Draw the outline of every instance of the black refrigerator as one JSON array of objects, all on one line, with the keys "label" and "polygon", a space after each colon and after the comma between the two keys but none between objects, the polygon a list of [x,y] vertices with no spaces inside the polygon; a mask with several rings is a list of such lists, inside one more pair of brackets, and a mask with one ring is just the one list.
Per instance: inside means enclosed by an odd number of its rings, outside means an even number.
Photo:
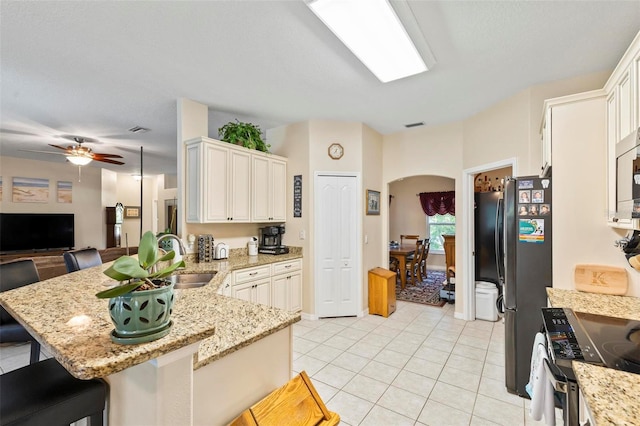
[{"label": "black refrigerator", "polygon": [[503,222],[501,212],[503,192],[475,192],[474,197],[474,250],[475,280],[489,282],[496,284],[500,288],[499,278],[501,273],[498,268],[500,267],[502,255],[502,246],[501,242],[503,238],[502,231]]},{"label": "black refrigerator", "polygon": [[531,355],[534,339],[541,326],[541,308],[547,306],[546,288],[552,286],[552,193],[551,178],[530,177],[505,178],[504,197],[504,236],[503,240],[504,262],[503,290],[505,317],[505,353],[506,387],[509,392],[528,397],[525,387],[529,380]]}]

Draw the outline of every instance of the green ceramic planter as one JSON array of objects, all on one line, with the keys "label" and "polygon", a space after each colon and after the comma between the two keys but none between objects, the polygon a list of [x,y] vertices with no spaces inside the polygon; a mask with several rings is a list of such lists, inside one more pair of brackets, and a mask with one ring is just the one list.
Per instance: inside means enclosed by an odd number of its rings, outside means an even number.
[{"label": "green ceramic planter", "polygon": [[[109,299],[109,310],[111,319],[115,326],[112,336],[113,341],[130,339],[148,341],[156,339],[166,335],[171,324],[170,319],[174,298],[174,283],[153,290],[136,291]],[[133,343],[141,343],[139,341]]]}]

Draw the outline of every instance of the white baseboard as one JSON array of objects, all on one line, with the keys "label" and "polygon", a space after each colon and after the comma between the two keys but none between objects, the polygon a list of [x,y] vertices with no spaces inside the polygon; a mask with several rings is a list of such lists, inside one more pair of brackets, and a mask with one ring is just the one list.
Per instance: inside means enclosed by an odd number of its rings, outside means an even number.
[{"label": "white baseboard", "polygon": [[465,320],[464,315],[464,313],[456,312],[454,312],[454,318],[459,319]]},{"label": "white baseboard", "polygon": [[301,318],[304,320],[309,320],[314,321],[312,320],[317,320],[318,318],[316,315],[312,314],[310,314],[302,312],[301,314]]}]

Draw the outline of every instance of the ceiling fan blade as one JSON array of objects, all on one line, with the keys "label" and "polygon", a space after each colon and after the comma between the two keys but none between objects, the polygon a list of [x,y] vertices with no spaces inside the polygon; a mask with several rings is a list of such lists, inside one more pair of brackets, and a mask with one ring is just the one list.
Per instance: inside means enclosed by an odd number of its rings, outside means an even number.
[{"label": "ceiling fan blade", "polygon": [[48,145],[62,150],[68,151],[67,150],[69,149],[66,147],[62,147],[57,145],[51,144]]},{"label": "ceiling fan blade", "polygon": [[94,157],[111,158],[123,158],[121,155],[111,154],[97,153],[93,153]]},{"label": "ceiling fan blade", "polygon": [[17,151],[30,152],[41,153],[57,155],[68,155],[65,153],[48,151],[32,150],[30,150],[20,149]]},{"label": "ceiling fan blade", "polygon": [[118,165],[122,165],[126,163],[124,163],[119,161],[102,158],[94,158],[95,161],[97,161],[114,164]]}]

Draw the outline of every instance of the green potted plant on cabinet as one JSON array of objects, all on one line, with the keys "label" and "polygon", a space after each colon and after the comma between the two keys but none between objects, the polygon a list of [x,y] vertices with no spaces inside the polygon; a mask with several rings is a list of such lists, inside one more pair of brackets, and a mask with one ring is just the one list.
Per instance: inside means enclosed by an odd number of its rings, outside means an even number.
[{"label": "green potted plant on cabinet", "polygon": [[103,273],[121,284],[95,294],[99,298],[109,298],[109,313],[115,329],[111,334],[112,340],[117,343],[130,344],[146,342],[158,339],[169,333],[172,324],[170,317],[174,300],[173,283],[163,279],[173,273],[177,268],[185,265],[184,261],[175,262],[163,269],[158,270],[158,263],[172,260],[175,256],[173,249],[160,257],[157,239],[153,233],[149,231],[143,235],[139,245],[137,258],[133,256],[123,256],[114,261],[112,265]]},{"label": "green potted plant on cabinet", "polygon": [[264,152],[269,152],[270,145],[265,143],[262,139],[260,127],[256,124],[240,122],[237,118],[235,122],[229,122],[218,129],[221,140],[227,142],[240,145],[250,149],[253,149]]}]

